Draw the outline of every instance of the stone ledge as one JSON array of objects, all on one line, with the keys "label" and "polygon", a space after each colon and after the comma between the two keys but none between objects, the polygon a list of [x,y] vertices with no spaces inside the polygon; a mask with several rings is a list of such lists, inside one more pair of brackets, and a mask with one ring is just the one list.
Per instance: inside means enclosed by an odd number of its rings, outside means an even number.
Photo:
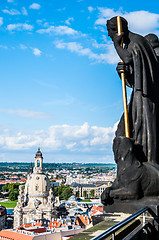
[{"label": "stone ledge", "polygon": [[135,200],[119,200],[115,199],[113,204],[105,206],[103,206],[103,212],[106,213],[114,213],[114,212],[118,213],[123,212],[121,213],[133,214],[145,207],[148,207],[152,209],[156,214],[158,213],[157,206],[159,206],[159,196],[155,197],[145,197],[141,199]]}]

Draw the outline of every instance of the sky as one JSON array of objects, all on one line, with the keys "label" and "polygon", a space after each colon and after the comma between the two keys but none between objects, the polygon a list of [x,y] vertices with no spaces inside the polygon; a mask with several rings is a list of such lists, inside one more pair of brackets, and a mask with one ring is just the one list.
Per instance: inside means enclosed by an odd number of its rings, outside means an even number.
[{"label": "sky", "polygon": [[[143,35],[150,33],[159,34],[159,17],[157,1],[135,1],[97,0],[37,0],[1,0],[0,9],[0,61],[1,65],[0,78],[0,162],[29,162],[34,161],[34,157],[38,147],[40,146],[45,162],[72,162],[115,163],[112,151],[112,143],[116,127],[123,111],[121,81],[116,72],[116,66],[119,60],[112,43],[107,34],[106,20],[118,15],[125,17],[128,21],[130,30]],[[127,89],[128,100],[132,89]]]}]

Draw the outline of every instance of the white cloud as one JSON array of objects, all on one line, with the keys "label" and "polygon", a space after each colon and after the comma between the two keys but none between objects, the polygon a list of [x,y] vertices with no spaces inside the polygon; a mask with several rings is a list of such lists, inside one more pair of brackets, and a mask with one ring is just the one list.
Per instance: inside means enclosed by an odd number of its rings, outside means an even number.
[{"label": "white cloud", "polygon": [[60,49],[67,49],[71,51],[71,52],[75,52],[79,54],[80,55],[85,55],[91,57],[92,53],[93,54],[89,48],[83,48],[83,47],[80,43],[74,42],[70,42],[64,43],[66,42],[58,41],[60,42],[55,42],[55,46]]},{"label": "white cloud", "polygon": [[91,6],[89,6],[88,9],[90,13],[91,13],[96,9]]},{"label": "white cloud", "polygon": [[65,11],[66,9],[66,7],[62,7],[64,8],[58,9],[58,11]]},{"label": "white cloud", "polygon": [[25,7],[22,7],[22,14],[26,16],[28,15],[28,13]]},{"label": "white cloud", "polygon": [[20,49],[24,50],[28,48],[23,44],[20,44]]},{"label": "white cloud", "polygon": [[121,9],[120,9],[117,11],[113,10],[115,9],[103,8],[98,8],[99,12],[99,16],[95,23],[97,25],[101,25],[105,26],[106,22],[106,20],[110,19],[112,17],[119,15],[123,17],[128,20],[129,25],[129,29],[133,31],[137,32],[143,35],[153,31],[157,28],[159,27],[159,14],[153,13],[151,13],[147,11],[143,11],[125,12]]},{"label": "white cloud", "polygon": [[7,25],[7,30],[12,31],[16,30],[19,31],[25,30],[30,31],[32,31],[34,27],[33,26],[26,23],[21,24],[23,23],[18,23],[16,24],[11,24]]},{"label": "white cloud", "polygon": [[3,25],[3,17],[0,17],[0,26]]},{"label": "white cloud", "polygon": [[29,149],[33,147],[37,147],[39,144],[49,152],[56,151],[65,151],[88,152],[97,151],[101,152],[105,151],[106,147],[111,149],[112,140],[114,136],[115,126],[107,128],[94,126],[91,126],[87,123],[82,124],[84,125],[79,126],[61,125],[57,125],[49,127],[50,128],[46,130],[32,131],[34,132],[25,133],[19,132],[14,134],[7,129],[7,131],[3,130],[0,135],[0,146],[2,149],[15,150],[20,150]]},{"label": "white cloud", "polygon": [[30,5],[29,8],[32,9],[36,9],[37,10],[41,8],[42,7],[38,4],[36,3],[34,3]]},{"label": "white cloud", "polygon": [[56,26],[50,26],[49,28],[43,29],[38,30],[37,32],[41,34],[45,33],[49,33],[53,32],[58,35],[74,35],[78,34],[78,31],[75,30],[67,26],[60,26],[54,27]]},{"label": "white cloud", "polygon": [[8,49],[9,48],[5,45],[0,45],[0,48],[4,49]]},{"label": "white cloud", "polygon": [[60,49],[66,49],[72,52],[74,52],[78,54],[79,55],[83,56],[87,56],[89,59],[94,60],[97,62],[104,63],[108,63],[113,64],[118,62],[119,60],[119,59],[114,49],[113,44],[105,44],[105,49],[106,47],[107,51],[108,52],[99,54],[93,52],[90,48],[84,48],[80,43],[74,42],[68,42],[66,43],[61,41],[58,41],[54,42],[55,46]]},{"label": "white cloud", "polygon": [[119,58],[116,52],[113,44],[106,44],[106,53],[103,53],[99,55],[100,61],[104,63],[114,64],[118,63],[120,59]]},{"label": "white cloud", "polygon": [[43,119],[50,118],[51,116],[45,113],[41,112],[33,111],[22,109],[14,110],[16,109],[6,109],[0,108],[0,112],[1,112],[12,115],[17,115],[21,117],[28,118],[39,119]]},{"label": "white cloud", "polygon": [[37,56],[41,56],[42,53],[43,52],[36,48],[31,49],[33,50],[33,54]]},{"label": "white cloud", "polygon": [[137,31],[137,32],[142,34],[146,34],[150,32],[159,27],[159,14],[151,13],[147,11],[137,11],[135,12],[126,13],[122,16],[125,18],[126,18],[129,24],[129,28],[133,31]]},{"label": "white cloud", "polygon": [[5,9],[1,11],[4,13],[6,13],[10,15],[20,15],[20,12],[18,10],[14,9],[9,10]]},{"label": "white cloud", "polygon": [[72,24],[70,22],[75,20],[73,19],[75,18],[71,17],[66,20],[65,21],[66,24],[68,25]]}]

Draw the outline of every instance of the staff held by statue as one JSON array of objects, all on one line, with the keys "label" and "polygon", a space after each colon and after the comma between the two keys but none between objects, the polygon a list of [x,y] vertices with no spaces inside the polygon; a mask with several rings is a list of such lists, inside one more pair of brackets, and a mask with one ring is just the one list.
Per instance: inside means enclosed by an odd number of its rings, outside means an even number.
[{"label": "staff held by statue", "polygon": [[[125,82],[125,75],[124,71],[122,72],[121,73],[122,86],[123,98],[124,114],[125,130],[125,136],[129,138],[130,137],[129,128],[128,110],[127,103],[126,85]],[[118,35],[121,35],[122,31],[121,19],[119,15],[117,18],[117,25]],[[121,47],[123,47],[123,38],[121,42]],[[120,58],[120,62],[124,62],[121,60]]]}]

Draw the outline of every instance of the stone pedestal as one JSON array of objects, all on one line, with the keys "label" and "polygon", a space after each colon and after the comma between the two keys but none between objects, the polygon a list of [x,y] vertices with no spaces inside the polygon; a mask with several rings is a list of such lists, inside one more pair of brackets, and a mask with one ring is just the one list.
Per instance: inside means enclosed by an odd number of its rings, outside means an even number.
[{"label": "stone pedestal", "polygon": [[104,206],[103,207],[103,211],[105,214],[108,213],[120,212],[124,213],[133,214],[145,207],[149,207],[150,208],[157,214],[158,214],[158,207],[156,206],[159,206],[159,196],[155,197],[145,197],[141,199],[137,200],[120,200],[114,199],[114,203],[110,205]]}]

